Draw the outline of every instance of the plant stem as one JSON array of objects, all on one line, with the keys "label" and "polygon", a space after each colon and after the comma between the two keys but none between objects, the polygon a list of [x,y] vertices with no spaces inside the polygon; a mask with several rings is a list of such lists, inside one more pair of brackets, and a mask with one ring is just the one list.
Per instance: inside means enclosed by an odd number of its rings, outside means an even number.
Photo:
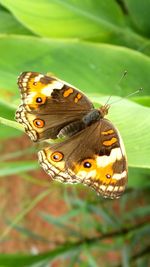
[{"label": "plant stem", "polygon": [[3,124],[7,126],[12,127],[20,131],[24,132],[24,127],[18,123],[14,121],[10,120],[0,117],[0,124]]}]

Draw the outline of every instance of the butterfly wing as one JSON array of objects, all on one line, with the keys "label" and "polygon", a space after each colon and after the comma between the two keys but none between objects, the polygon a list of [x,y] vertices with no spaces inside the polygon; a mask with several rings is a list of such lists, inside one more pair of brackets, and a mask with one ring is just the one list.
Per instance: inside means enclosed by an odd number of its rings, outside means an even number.
[{"label": "butterfly wing", "polygon": [[18,79],[18,83],[21,93],[22,103],[19,107],[16,113],[16,120],[20,123],[24,125],[26,133],[28,134],[33,141],[38,141],[48,139],[50,138],[55,139],[62,128],[72,122],[78,121],[93,108],[93,105],[85,95],[72,86],[54,77],[47,76],[36,72],[23,72]]},{"label": "butterfly wing", "polygon": [[104,197],[117,198],[124,192],[127,181],[127,162],[123,144],[119,133],[109,121],[105,119],[102,119],[95,123],[61,143],[53,145],[42,150],[38,153],[40,164],[44,169],[52,178],[62,182],[75,183],[82,183],[91,187]]}]

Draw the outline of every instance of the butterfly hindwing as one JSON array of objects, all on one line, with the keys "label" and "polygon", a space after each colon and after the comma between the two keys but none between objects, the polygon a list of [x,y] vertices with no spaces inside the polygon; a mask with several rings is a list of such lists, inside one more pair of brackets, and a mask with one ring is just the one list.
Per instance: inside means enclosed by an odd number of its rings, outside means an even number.
[{"label": "butterfly hindwing", "polygon": [[104,119],[99,122],[97,122],[68,139],[58,144],[53,145],[39,152],[39,160],[41,164],[44,169],[52,178],[62,182],[75,183],[82,183],[89,186],[95,190],[104,197],[117,198],[124,192],[127,181],[127,163],[123,144],[120,136],[118,132],[108,120]]},{"label": "butterfly hindwing", "polygon": [[51,138],[53,139],[57,138],[59,131],[66,125],[75,121],[80,121],[82,117],[92,109],[93,109],[93,105],[85,95],[72,86],[54,77],[45,75],[35,72],[23,72],[18,79],[18,83],[21,93],[22,103],[19,107],[16,113],[16,120],[20,123],[24,125],[26,132],[30,137],[34,141],[38,141],[47,139]]}]

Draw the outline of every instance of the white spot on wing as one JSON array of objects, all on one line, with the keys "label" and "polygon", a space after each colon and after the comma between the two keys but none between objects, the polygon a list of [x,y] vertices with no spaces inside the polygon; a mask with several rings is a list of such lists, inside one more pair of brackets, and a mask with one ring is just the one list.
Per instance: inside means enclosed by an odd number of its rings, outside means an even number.
[{"label": "white spot on wing", "polygon": [[103,191],[105,191],[107,187],[107,185],[100,185],[100,189]]},{"label": "white spot on wing", "polygon": [[96,175],[96,170],[93,170],[88,172],[84,171],[80,171],[76,174],[77,178],[82,179],[80,180],[84,180],[85,178],[85,180],[91,177],[95,177]]},{"label": "white spot on wing", "polygon": [[104,155],[106,156],[99,156],[96,158],[97,164],[99,167],[103,167],[107,166],[111,163],[113,163],[117,160],[120,160],[122,157],[121,149],[119,148],[114,148],[113,150],[112,148],[110,155],[108,156]]},{"label": "white spot on wing", "polygon": [[118,192],[116,191],[120,192],[124,191],[125,187],[124,189],[124,186],[115,186],[114,191],[114,192]]},{"label": "white spot on wing", "polygon": [[125,177],[126,177],[127,173],[128,172],[124,171],[121,173],[116,173],[111,177],[114,179],[119,180]]},{"label": "white spot on wing", "polygon": [[36,82],[39,82],[42,77],[44,77],[44,75],[40,74],[34,78],[35,83]]},{"label": "white spot on wing", "polygon": [[61,82],[59,81],[54,81],[50,84],[49,84],[43,88],[41,92],[45,95],[48,96],[50,96],[53,90],[56,89],[63,89],[61,88],[65,85]]},{"label": "white spot on wing", "polygon": [[107,187],[107,191],[113,191],[114,190],[114,186],[110,185]]}]

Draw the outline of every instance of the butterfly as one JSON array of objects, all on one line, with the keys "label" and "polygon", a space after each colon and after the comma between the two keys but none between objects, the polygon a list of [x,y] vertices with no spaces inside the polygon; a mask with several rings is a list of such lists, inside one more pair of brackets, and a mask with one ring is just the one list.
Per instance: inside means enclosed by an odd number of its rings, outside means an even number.
[{"label": "butterfly", "polygon": [[125,189],[127,182],[127,177],[128,173],[127,162],[124,146],[120,135],[118,131],[110,121],[105,118],[108,112],[110,106],[107,104],[97,109],[93,106],[92,102],[80,91],[71,85],[53,76],[44,75],[37,72],[23,72],[18,79],[18,84],[21,94],[22,103],[16,112],[16,120],[24,126],[26,132],[33,142],[38,142],[52,139],[56,139],[60,141],[52,144],[47,143],[46,147],[38,152],[39,161],[42,167],[51,178],[64,183],[81,183],[88,186],[104,197],[113,199],[121,196]]}]

